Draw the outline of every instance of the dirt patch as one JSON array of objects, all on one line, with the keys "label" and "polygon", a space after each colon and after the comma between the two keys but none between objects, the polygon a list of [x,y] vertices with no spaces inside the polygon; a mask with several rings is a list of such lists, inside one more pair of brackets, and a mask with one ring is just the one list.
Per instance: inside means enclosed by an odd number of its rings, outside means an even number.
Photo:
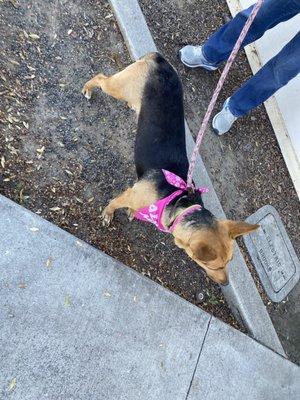
[{"label": "dirt patch", "polygon": [[1,1],[0,49],[1,53],[0,66],[1,125],[0,146],[0,193],[15,201],[154,280],[193,303],[197,303],[196,295],[200,292],[205,296],[199,306],[225,321],[237,326],[219,288],[206,278],[200,269],[187,258],[184,253],[175,247],[171,237],[158,232],[151,226],[137,222],[129,223],[124,212],[119,212],[111,228],[101,227],[100,208],[134,181],[133,146],[136,127],[135,115],[123,105],[99,92],[88,102],[80,93],[83,83],[97,72],[114,73],[129,64],[130,60],[112,13],[105,0],[33,1]]},{"label": "dirt patch", "polygon": [[[265,204],[271,204],[277,209],[284,223],[296,251],[300,256],[300,211],[299,202],[267,115],[262,105],[249,115],[239,120],[233,127],[230,134],[219,138],[209,129],[202,146],[201,153],[205,164],[227,217],[234,219],[244,219]],[[213,32],[231,17],[225,0],[198,1],[194,0],[167,0],[162,2],[155,0],[140,0],[141,6],[157,47],[177,69],[182,79],[185,93],[185,106],[187,122],[195,138],[198,131],[211,96],[221,72],[210,73],[201,69],[187,69],[177,59],[177,51],[186,44],[200,44]],[[300,362],[300,343],[299,339],[300,317],[299,307],[300,297],[300,284],[294,290],[287,300],[279,304],[274,304],[269,301],[264,292],[249,260],[243,242],[238,240],[248,264],[286,350],[294,361]],[[216,109],[220,109],[222,103],[252,74],[245,55],[241,50],[222,92]]]}]

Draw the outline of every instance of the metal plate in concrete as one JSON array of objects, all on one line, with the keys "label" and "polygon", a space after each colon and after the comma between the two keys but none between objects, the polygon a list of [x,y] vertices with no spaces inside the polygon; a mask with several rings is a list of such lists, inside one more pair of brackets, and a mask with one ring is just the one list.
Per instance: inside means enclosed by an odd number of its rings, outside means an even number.
[{"label": "metal plate in concrete", "polygon": [[231,328],[213,317],[201,352],[197,367],[187,400],[298,400],[300,396],[300,368],[241,333]]},{"label": "metal plate in concrete", "polygon": [[274,207],[268,205],[261,208],[247,219],[247,222],[260,224],[261,228],[251,234],[244,237],[244,241],[266,292],[271,300],[275,302],[280,302],[285,298],[299,281],[300,273],[300,264],[280,217]]},{"label": "metal plate in concrete", "polygon": [[185,400],[208,325],[211,316],[172,293],[48,222],[1,196],[0,197],[0,399],[23,400],[154,400]]}]

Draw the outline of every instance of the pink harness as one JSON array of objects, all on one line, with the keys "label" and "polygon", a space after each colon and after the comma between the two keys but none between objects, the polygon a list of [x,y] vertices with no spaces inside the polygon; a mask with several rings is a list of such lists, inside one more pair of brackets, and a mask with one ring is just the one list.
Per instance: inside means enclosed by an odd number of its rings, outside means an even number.
[{"label": "pink harness", "polygon": [[[170,227],[165,227],[162,222],[163,214],[166,208],[171,202],[173,200],[178,197],[187,190],[187,183],[181,178],[175,174],[166,170],[162,169],[162,171],[168,183],[175,187],[179,189],[174,192],[170,195],[162,199],[158,200],[154,203],[146,207],[140,209],[135,212],[135,218],[139,220],[149,222],[154,224],[160,231],[165,232],[172,233],[177,225],[188,215],[198,210],[202,209],[201,205],[195,205],[190,207],[184,211],[178,216],[174,220]],[[203,187],[196,189],[200,194],[209,192],[208,188]]]}]

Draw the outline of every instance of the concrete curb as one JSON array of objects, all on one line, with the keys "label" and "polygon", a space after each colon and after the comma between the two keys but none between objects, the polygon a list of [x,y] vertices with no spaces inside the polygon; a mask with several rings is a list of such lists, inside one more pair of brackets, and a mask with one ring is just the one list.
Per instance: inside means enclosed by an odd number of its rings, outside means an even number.
[{"label": "concrete curb", "polygon": [[[243,257],[237,245],[234,256],[230,266],[230,284],[225,287],[220,287],[236,318],[243,323],[251,336],[259,342],[280,354],[286,356],[268,313],[262,301]],[[109,0],[111,6],[114,12],[125,41],[132,59],[134,61],[145,54],[157,50],[146,22],[137,0],[128,0],[125,2],[121,0]],[[205,202],[207,207],[219,218],[226,218],[226,217],[201,158],[199,157],[196,167],[196,171],[194,179],[197,185],[206,186],[210,187],[210,193],[205,196]],[[186,143],[189,156],[194,148],[194,141],[186,123]]]}]

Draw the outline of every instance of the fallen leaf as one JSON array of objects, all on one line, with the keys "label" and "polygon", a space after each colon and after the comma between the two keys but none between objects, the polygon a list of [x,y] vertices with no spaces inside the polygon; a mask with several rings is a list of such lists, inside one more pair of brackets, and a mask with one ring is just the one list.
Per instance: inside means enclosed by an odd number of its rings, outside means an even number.
[{"label": "fallen leaf", "polygon": [[46,261],[45,265],[46,265],[47,268],[50,268],[51,267],[53,262],[53,258],[51,257],[49,257]]},{"label": "fallen leaf", "polygon": [[15,65],[18,65],[19,67],[20,63],[14,60],[10,59],[9,58],[9,62],[10,62]]},{"label": "fallen leaf", "polygon": [[18,287],[22,289],[24,289],[28,286],[24,283],[19,283]]},{"label": "fallen leaf", "polygon": [[8,144],[7,147],[10,151],[11,154],[18,155],[18,150],[13,147],[12,145]]},{"label": "fallen leaf", "polygon": [[15,8],[19,8],[20,5],[19,4],[16,0],[9,0],[9,1]]},{"label": "fallen leaf", "polygon": [[34,33],[29,33],[29,35],[28,36],[33,39],[40,39],[40,36]]},{"label": "fallen leaf", "polygon": [[65,296],[64,301],[64,305],[66,306],[70,306],[72,304],[70,295],[66,295],[68,296]]},{"label": "fallen leaf", "polygon": [[15,389],[16,385],[16,378],[13,378],[10,383],[9,386],[9,391],[13,391]]},{"label": "fallen leaf", "polygon": [[52,211],[58,211],[62,209],[59,207],[53,207],[49,209]]},{"label": "fallen leaf", "polygon": [[44,154],[43,153],[45,149],[45,146],[41,146],[43,147],[37,149],[36,151],[40,154]]},{"label": "fallen leaf", "polygon": [[21,204],[23,202],[24,198],[23,191],[24,193],[24,188],[22,188],[19,193],[19,197]]}]

